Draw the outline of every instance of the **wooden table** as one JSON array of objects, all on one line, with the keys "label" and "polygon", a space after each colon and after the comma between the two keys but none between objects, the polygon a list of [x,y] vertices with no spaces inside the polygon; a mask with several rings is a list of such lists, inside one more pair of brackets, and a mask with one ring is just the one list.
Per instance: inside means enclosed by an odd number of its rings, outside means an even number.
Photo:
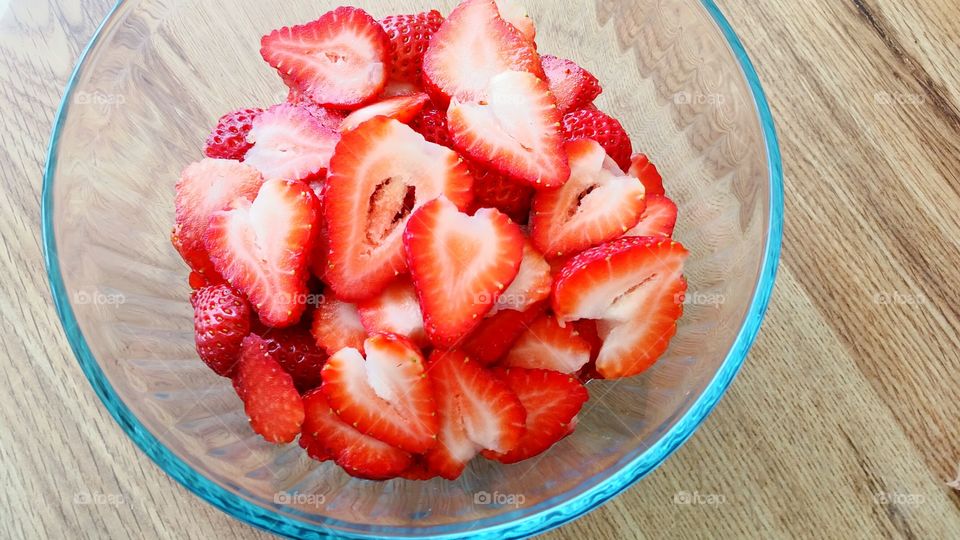
[{"label": "wooden table", "polygon": [[[769,314],[744,370],[724,400],[696,436],[645,481],[593,513],[548,535],[553,538],[851,536],[957,537],[960,533],[960,494],[945,484],[955,478],[960,457],[960,241],[960,6],[955,1],[811,0],[800,2],[725,2],[720,2],[757,64],[778,124],[785,159],[787,214],[783,262]],[[39,237],[41,172],[54,113],[75,60],[110,5],[110,0],[10,1],[0,3],[0,75],[3,196],[0,200],[0,312],[4,321],[0,338],[6,357],[0,366],[0,537],[185,538],[266,536],[198,501],[139,452],[101,406],[71,354],[50,301]]]}]

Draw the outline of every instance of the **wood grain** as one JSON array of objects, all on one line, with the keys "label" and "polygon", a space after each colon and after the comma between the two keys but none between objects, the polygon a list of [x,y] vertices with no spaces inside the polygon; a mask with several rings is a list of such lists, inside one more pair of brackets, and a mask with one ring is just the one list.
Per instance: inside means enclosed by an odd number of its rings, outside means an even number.
[{"label": "wood grain", "polygon": [[[904,3],[889,0],[811,1],[799,3],[720,2],[757,64],[778,124],[786,167],[787,216],[783,262],[769,315],[741,376],[699,433],[647,479],[590,515],[547,535],[552,538],[859,537],[955,537],[960,529],[960,495],[944,484],[956,477],[960,453],[958,389],[960,385],[960,107],[960,5],[951,0]],[[4,101],[0,151],[4,196],[0,201],[0,298],[3,389],[0,400],[0,536],[6,538],[154,538],[259,537],[265,535],[203,504],[141,455],[101,406],[70,353],[49,298],[39,237],[39,197],[46,146],[55,110],[74,62],[110,4],[107,0],[71,0],[53,3],[13,0],[0,15],[0,91]]]}]

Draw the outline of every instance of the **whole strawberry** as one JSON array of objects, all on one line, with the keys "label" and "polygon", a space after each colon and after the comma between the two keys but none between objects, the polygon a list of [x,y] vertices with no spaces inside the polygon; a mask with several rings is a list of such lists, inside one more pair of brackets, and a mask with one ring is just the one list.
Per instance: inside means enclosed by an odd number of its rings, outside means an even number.
[{"label": "whole strawberry", "polygon": [[384,18],[380,23],[389,37],[391,59],[391,79],[419,84],[422,79],[422,71],[423,57],[429,45],[431,36],[436,32],[444,21],[443,16],[435,10],[414,15],[393,15]]},{"label": "whole strawberry", "polygon": [[285,372],[268,349],[268,343],[254,333],[243,339],[239,365],[233,380],[234,387],[243,403],[252,428],[267,441],[275,444],[292,442],[299,434],[305,417],[304,405],[290,375]]},{"label": "whole strawberry", "polygon": [[228,113],[220,118],[216,127],[208,137],[206,142],[205,155],[212,158],[230,159],[242,161],[246,153],[253,144],[247,143],[247,135],[251,129],[254,120],[263,110],[255,107],[255,109],[242,109]]},{"label": "whole strawberry", "polygon": [[272,329],[262,333],[268,351],[286,372],[290,374],[298,391],[303,393],[319,386],[321,382],[321,370],[326,359],[326,355],[319,347],[308,329],[301,325],[284,329]]},{"label": "whole strawberry", "polygon": [[599,110],[586,108],[567,113],[563,118],[563,129],[567,140],[590,139],[597,141],[624,172],[628,170],[631,165],[632,144],[628,135],[619,121]]},{"label": "whole strawberry", "polygon": [[246,299],[226,284],[201,287],[192,295],[191,302],[194,308],[194,323],[196,348],[200,357],[213,371],[222,376],[228,377],[232,376],[240,352],[242,340],[250,333],[250,306]]}]

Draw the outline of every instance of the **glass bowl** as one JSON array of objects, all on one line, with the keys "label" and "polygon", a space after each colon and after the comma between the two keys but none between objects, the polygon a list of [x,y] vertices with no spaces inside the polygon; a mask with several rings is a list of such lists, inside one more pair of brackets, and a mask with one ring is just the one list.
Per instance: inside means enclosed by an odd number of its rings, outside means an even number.
[{"label": "glass bowl", "polygon": [[[43,190],[43,231],[52,295],[72,347],[89,381],[115,419],[148,456],[191,491],[232,516],[278,534],[291,536],[508,538],[534,534],[562,524],[603,503],[651,471],[691,435],[715,405],[739,369],[758,330],[774,283],[783,220],[781,164],[771,116],[755,73],[739,40],[710,0],[523,0],[538,25],[540,51],[574,59],[598,76],[606,88],[597,105],[620,119],[640,149],[657,163],[681,212],[676,235],[689,249],[687,306],[666,357],[640,377],[588,385],[591,395],[575,433],[538,458],[508,467],[477,458],[460,480],[370,482],[352,479],[328,464],[312,463],[297,446],[274,447],[254,436],[228,380],[215,376],[195,356],[186,268],[170,245],[174,184],[183,166],[200,158],[203,141],[221,113],[243,106],[266,106],[285,99],[285,86],[258,54],[260,36],[277,27],[312,20],[341,2],[309,0],[278,2],[242,0],[229,3],[162,0],[122,0],[99,28],[70,80],[53,130]],[[350,1],[377,16],[439,8],[448,14],[454,1]]]}]

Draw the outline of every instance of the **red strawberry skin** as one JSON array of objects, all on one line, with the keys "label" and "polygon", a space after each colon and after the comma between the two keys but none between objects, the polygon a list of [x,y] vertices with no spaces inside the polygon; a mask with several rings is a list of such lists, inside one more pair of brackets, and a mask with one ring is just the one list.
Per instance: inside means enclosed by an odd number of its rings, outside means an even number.
[{"label": "red strawberry skin", "polygon": [[255,334],[251,334],[243,340],[240,363],[233,381],[238,394],[242,400],[252,428],[267,441],[276,444],[292,442],[300,432],[304,419],[304,405],[290,375],[286,373],[268,351],[268,344]]},{"label": "red strawberry skin", "polygon": [[631,167],[632,143],[628,135],[619,121],[597,109],[586,108],[569,112],[563,116],[563,129],[567,140],[589,139],[597,141],[616,162],[621,169],[625,171]]},{"label": "red strawberry skin", "polygon": [[546,309],[546,303],[541,303],[530,307],[522,312],[510,309],[503,310],[490,317],[483,320],[480,324],[462,343],[461,349],[474,359],[485,365],[492,365],[505,356],[516,341],[528,328]]},{"label": "red strawberry skin", "polygon": [[529,217],[534,189],[528,185],[522,184],[500,174],[491,171],[474,162],[470,167],[474,177],[474,185],[475,207],[480,208],[494,208],[505,214],[518,224],[526,224]]},{"label": "red strawberry skin", "polygon": [[258,108],[236,110],[224,115],[218,120],[218,124],[206,140],[205,153],[207,157],[242,161],[247,151],[253,145],[246,140],[247,135],[252,128],[253,122],[263,110]]},{"label": "red strawberry skin", "polygon": [[419,133],[429,142],[450,148],[452,147],[452,140],[448,130],[447,115],[445,110],[441,110],[431,105],[427,105],[421,110],[420,114],[411,121],[410,125],[415,131]]},{"label": "red strawberry skin", "polygon": [[570,111],[583,108],[591,104],[602,92],[599,82],[592,74],[572,61],[545,54],[541,60],[551,91],[555,95],[560,112],[565,114]]},{"label": "red strawberry skin", "polygon": [[226,377],[231,377],[238,362],[242,341],[250,333],[250,307],[245,298],[226,284],[203,287],[190,297],[194,310],[194,324],[196,348],[201,359],[217,374]]},{"label": "red strawberry skin", "polygon": [[656,167],[645,154],[639,153],[632,156],[629,171],[631,175],[639,179],[644,185],[647,196],[665,196],[665,192],[661,175]]},{"label": "red strawberry skin", "polygon": [[267,350],[293,379],[296,388],[302,393],[317,387],[321,385],[321,371],[327,356],[318,346],[309,329],[302,325],[282,329],[273,329],[263,332],[262,336],[267,345]]},{"label": "red strawberry skin", "polygon": [[393,15],[383,18],[380,23],[389,38],[391,59],[390,66],[390,78],[394,80],[411,83],[420,84],[423,76],[422,64],[424,55],[430,43],[430,39],[443,23],[445,19],[437,9],[412,15]]},{"label": "red strawberry skin", "polygon": [[668,198],[662,195],[653,195],[646,197],[646,207],[637,225],[627,232],[624,236],[659,236],[667,238],[672,237],[678,217],[678,210],[676,204]]}]

